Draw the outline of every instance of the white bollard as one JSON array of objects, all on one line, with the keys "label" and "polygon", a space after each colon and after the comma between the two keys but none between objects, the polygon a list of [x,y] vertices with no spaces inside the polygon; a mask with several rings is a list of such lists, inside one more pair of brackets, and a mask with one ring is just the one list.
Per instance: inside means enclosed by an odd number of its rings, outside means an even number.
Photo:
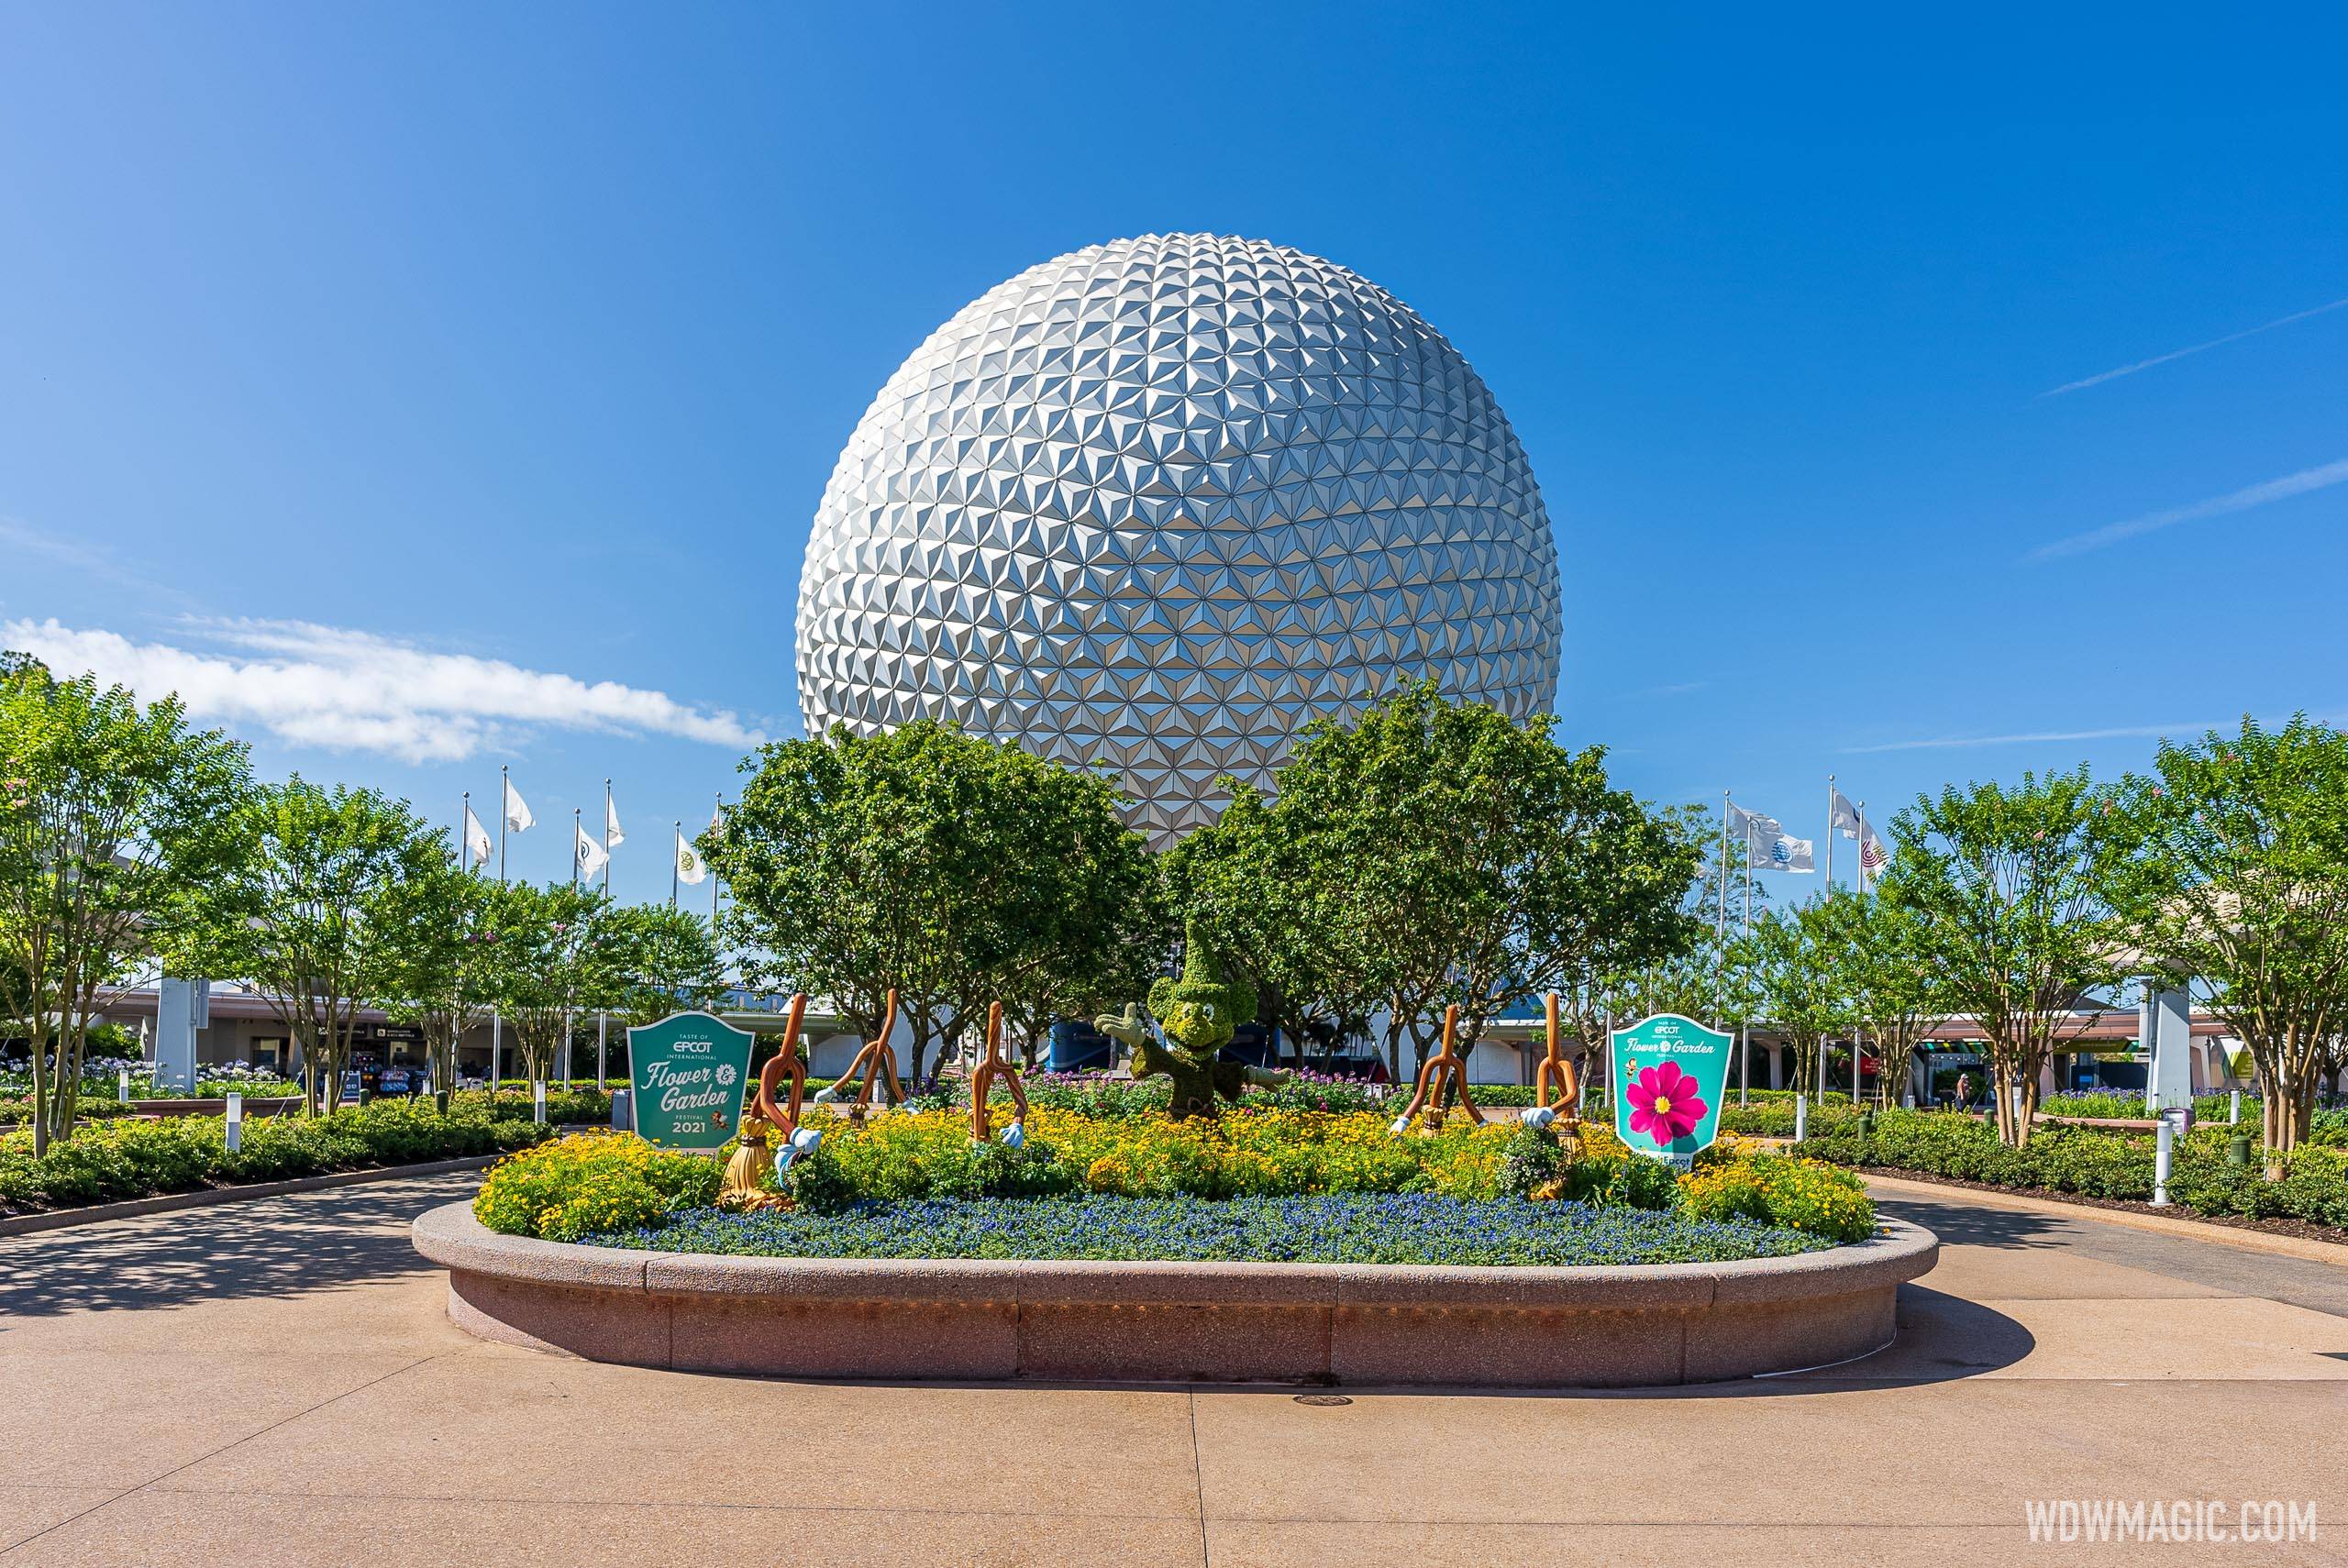
[{"label": "white bollard", "polygon": [[2231,1092],[2229,1124],[2239,1124],[2241,1118],[2241,1106],[2242,1097],[2240,1090]]},{"label": "white bollard", "polygon": [[227,1152],[234,1153],[240,1151],[243,1114],[241,1092],[231,1090],[226,1097],[225,1143]]},{"label": "white bollard", "polygon": [[127,1068],[118,1069],[118,1103],[127,1103],[130,1101],[129,1075]]},{"label": "white bollard", "polygon": [[2171,1171],[2176,1122],[2168,1115],[2163,1115],[2157,1130],[2154,1194],[2150,1201],[2153,1207],[2171,1206],[2166,1189]]},{"label": "white bollard", "polygon": [[1806,1138],[1807,1102],[1805,1094],[1798,1093],[1795,1105],[1794,1137],[1797,1142]]},{"label": "white bollard", "polygon": [[534,1121],[542,1125],[547,1121],[546,1098],[546,1086],[544,1080],[533,1080]]}]

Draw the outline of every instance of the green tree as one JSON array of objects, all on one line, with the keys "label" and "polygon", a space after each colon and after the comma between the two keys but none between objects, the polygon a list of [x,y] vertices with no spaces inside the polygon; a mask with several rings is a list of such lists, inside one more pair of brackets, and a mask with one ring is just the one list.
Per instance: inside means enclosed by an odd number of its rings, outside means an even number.
[{"label": "green tree", "polygon": [[912,1077],[921,1079],[932,1056],[958,1051],[996,999],[1031,1037],[1050,1016],[1088,1014],[1129,996],[1155,965],[1150,867],[1139,838],[1119,818],[1120,795],[1109,781],[924,720],[868,738],[836,725],[827,737],[776,743],[745,764],[751,779],[701,843],[712,865],[735,892],[721,930],[758,984],[827,996],[859,1033],[878,1031],[884,992],[894,987],[914,1037]]},{"label": "green tree", "polygon": [[2342,1069],[2342,1035],[2348,1035],[2348,736],[2300,715],[2273,732],[2246,718],[2237,734],[2211,732],[2193,745],[2160,745],[2152,776],[2123,780],[2117,814],[2130,851],[2114,870],[2115,895],[2137,949],[2134,966],[2180,977],[2249,1050],[2263,1081],[2268,1176],[2281,1177],[2284,1155],[2308,1134],[2319,1088]]},{"label": "green tree", "polygon": [[1315,723],[1279,777],[1270,830],[1295,844],[1296,863],[1315,878],[1308,896],[1317,929],[1359,960],[1390,1020],[1384,1047],[1390,1072],[1402,1076],[1402,1039],[1411,1040],[1413,1071],[1434,1043],[1446,1006],[1461,1007],[1460,1049],[1472,1048],[1488,1021],[1552,989],[1568,991],[1687,955],[1700,933],[1684,903],[1700,850],[1682,826],[1608,782],[1601,747],[1571,753],[1555,744],[1546,716],[1519,725],[1488,704],[1448,701],[1429,680],[1370,706],[1354,726]]},{"label": "green tree", "polygon": [[629,1025],[646,1025],[680,1011],[713,1010],[721,1004],[728,987],[725,956],[709,921],[695,913],[663,904],[615,908],[610,916],[615,962],[606,966],[605,984],[593,1004],[607,1009]]},{"label": "green tree", "polygon": [[1899,1093],[1919,1046],[1927,1039],[1933,1024],[1949,1010],[1939,966],[1927,942],[1925,925],[1913,911],[1877,892],[1845,888],[1831,890],[1816,908],[1824,963],[1848,1008],[1851,1022],[1873,1043],[1882,1067],[1878,1084],[1888,1104]]},{"label": "green tree", "polygon": [[300,1049],[310,1103],[334,1103],[351,1053],[358,1007],[374,987],[374,922],[401,884],[433,876],[446,864],[440,838],[403,801],[373,790],[323,787],[296,777],[257,790],[239,804],[226,824],[238,845],[233,867],[207,878],[187,896],[191,912],[172,955],[194,972],[250,979]]},{"label": "green tree", "polygon": [[143,706],[124,687],[100,687],[91,676],[60,681],[35,659],[11,655],[0,669],[0,1017],[23,1021],[31,1043],[36,1152],[72,1130],[93,1019],[121,988],[156,973],[157,956],[187,918],[193,896],[213,880],[237,873],[242,845],[226,826],[251,785],[246,749],[216,731],[192,731],[175,697]]},{"label": "green tree", "polygon": [[1828,1042],[1853,1027],[1855,1013],[1831,961],[1833,923],[1824,906],[1814,903],[1796,910],[1766,911],[1737,940],[1734,964],[1743,986],[1750,988],[1753,1021],[1764,1021],[1794,1050],[1794,1086],[1815,1092],[1821,1055]]},{"label": "green tree", "polygon": [[640,928],[629,922],[599,889],[554,880],[543,885],[525,883],[484,884],[488,896],[482,923],[482,988],[511,1035],[526,1080],[541,1082],[558,1075],[568,1064],[578,1021],[602,1005],[618,1006],[626,996],[626,977],[639,969],[635,950]]},{"label": "green tree", "polygon": [[443,856],[427,870],[401,879],[379,894],[368,916],[369,945],[365,957],[366,990],[396,1021],[417,1027],[424,1038],[437,1088],[447,1090],[457,1083],[456,1047],[465,1030],[488,1015],[487,966],[479,951],[494,886]]},{"label": "green tree", "polygon": [[1920,799],[1893,823],[1895,855],[1879,885],[1884,897],[1915,915],[1953,1010],[1970,1015],[1988,1042],[2000,1138],[2015,1147],[2027,1143],[2057,1028],[2093,992],[2116,981],[2121,934],[2110,900],[2115,855],[2123,845],[2109,792],[2092,784],[2085,768],[2073,773],[2025,774],[2016,787],[1977,783]]},{"label": "green tree", "polygon": [[1324,915],[1317,905],[1343,877],[1313,862],[1332,847],[1327,839],[1285,832],[1270,801],[1249,783],[1226,777],[1222,782],[1232,797],[1216,822],[1191,833],[1161,856],[1168,909],[1183,909],[1197,923],[1215,953],[1256,989],[1263,1015],[1277,1027],[1302,1066],[1312,1042],[1322,1045],[1324,1061],[1341,1042],[1365,1033],[1381,999],[1379,957],[1357,946],[1359,930]]}]

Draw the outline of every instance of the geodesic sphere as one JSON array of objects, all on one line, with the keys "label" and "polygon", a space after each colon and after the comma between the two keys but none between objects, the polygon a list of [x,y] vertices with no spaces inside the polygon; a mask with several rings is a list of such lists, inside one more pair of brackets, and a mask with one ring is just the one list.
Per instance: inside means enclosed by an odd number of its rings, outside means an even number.
[{"label": "geodesic sphere", "polygon": [[1038,265],[985,293],[931,335],[880,390],[841,454],[815,518],[799,593],[796,655],[803,714],[811,735],[838,722],[867,734],[928,715],[1066,763],[1113,769],[1156,846],[1215,817],[1224,772],[1265,786],[1307,721],[1355,715],[1365,702],[1427,674],[1450,696],[1487,701],[1520,720],[1550,705],[1559,665],[1558,571],[1548,520],[1523,452],[1489,390],[1456,349],[1407,306],[1344,267],[1268,242],[1201,235],[1153,235],[1088,248]]}]

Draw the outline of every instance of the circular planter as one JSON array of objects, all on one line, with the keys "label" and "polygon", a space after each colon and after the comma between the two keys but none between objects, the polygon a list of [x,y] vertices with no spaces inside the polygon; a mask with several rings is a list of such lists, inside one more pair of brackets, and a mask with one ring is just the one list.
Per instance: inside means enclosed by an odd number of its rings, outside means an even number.
[{"label": "circular planter", "polygon": [[801,1377],[1486,1386],[1536,1387],[1641,1386],[1723,1380],[1832,1364],[1878,1351],[1893,1340],[1896,1287],[1935,1265],[1938,1238],[1914,1224],[1889,1220],[1870,1241],[1800,1256],[1727,1263],[1560,1268],[1337,1264],[790,1259],[646,1252],[548,1242],[493,1233],[460,1201],[427,1211],[413,1226],[416,1250],[449,1270],[449,1315],[475,1336],[602,1361],[671,1369]]}]

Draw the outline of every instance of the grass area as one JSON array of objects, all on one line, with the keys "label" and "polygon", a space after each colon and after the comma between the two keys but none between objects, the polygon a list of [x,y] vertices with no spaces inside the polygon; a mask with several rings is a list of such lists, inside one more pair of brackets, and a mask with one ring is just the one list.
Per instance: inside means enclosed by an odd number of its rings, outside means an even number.
[{"label": "grass area", "polygon": [[735,1214],[706,1208],[681,1212],[659,1226],[591,1235],[589,1244],[680,1252],[819,1258],[1357,1263],[1469,1265],[1569,1265],[1712,1262],[1794,1254],[1833,1245],[1826,1238],[1741,1220],[1697,1220],[1674,1212],[1503,1198],[1473,1201],[1413,1192],[1245,1198],[1223,1200],[1087,1196],[1059,1198],[937,1199],[892,1204],[864,1203],[830,1214],[798,1211]]}]

